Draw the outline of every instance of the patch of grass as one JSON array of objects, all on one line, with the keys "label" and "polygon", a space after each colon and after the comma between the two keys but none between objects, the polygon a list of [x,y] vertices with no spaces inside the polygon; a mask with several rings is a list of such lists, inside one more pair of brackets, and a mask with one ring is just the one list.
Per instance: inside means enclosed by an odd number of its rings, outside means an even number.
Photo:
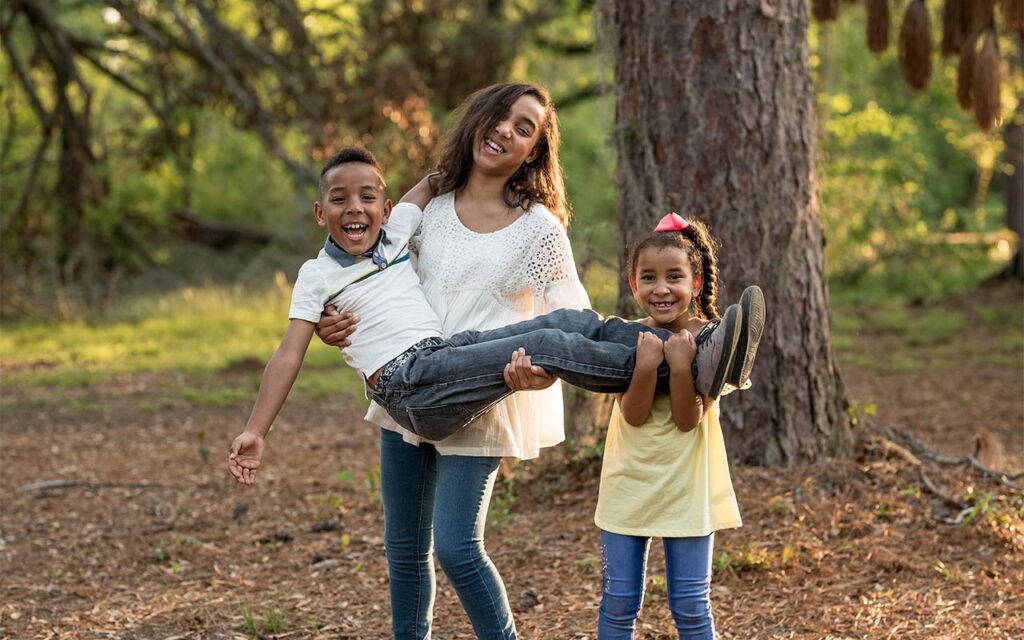
[{"label": "patch of grass", "polygon": [[971,576],[970,574],[966,574],[956,567],[951,567],[947,565],[940,559],[935,559],[933,563],[933,568],[948,581],[955,583],[960,583]]},{"label": "patch of grass", "polygon": [[903,328],[902,333],[906,336],[908,344],[915,346],[925,345],[948,342],[961,333],[966,325],[966,320],[963,313],[952,309],[930,309],[911,319]]},{"label": "patch of grass", "polygon": [[62,386],[87,386],[97,383],[97,376],[144,371],[217,371],[230,362],[253,357],[265,361],[276,346],[287,325],[289,288],[283,277],[263,291],[234,287],[210,287],[184,290],[151,300],[144,305],[125,303],[127,309],[115,310],[108,314],[91,316],[85,321],[56,325],[34,322],[6,323],[0,335],[0,360],[10,368],[3,376],[4,384],[54,384]]},{"label": "patch of grass", "polygon": [[188,548],[192,548],[201,546],[201,541],[194,537],[190,536],[184,536],[179,539],[179,544],[184,547]]},{"label": "patch of grass", "polygon": [[593,555],[589,555],[574,560],[574,566],[587,573],[593,573],[599,564],[599,558]]},{"label": "patch of grass", "polygon": [[995,327],[1010,328],[1018,332],[1024,324],[1024,314],[1018,300],[1014,304],[1005,306],[990,306],[977,308],[976,311],[980,319],[984,324]]},{"label": "patch of grass", "polygon": [[251,401],[254,396],[253,392],[247,388],[228,387],[224,388],[205,389],[187,388],[182,389],[182,399],[191,404],[201,404],[219,406],[232,406],[247,400]]},{"label": "patch of grass", "polygon": [[866,352],[845,352],[840,359],[843,366],[862,369],[882,374],[914,373],[922,369],[925,364],[921,359],[917,359],[897,351],[891,351],[882,355]]},{"label": "patch of grass", "polygon": [[860,316],[855,308],[849,307],[840,309],[833,308],[832,321],[832,326],[834,334],[843,335],[856,334],[865,329],[867,322]]},{"label": "patch of grass", "polygon": [[106,409],[106,404],[92,400],[77,400],[71,403],[72,410],[76,412],[87,413],[103,413]]},{"label": "patch of grass", "polygon": [[891,301],[884,304],[880,304],[876,306],[871,318],[871,324],[875,327],[888,332],[903,334],[909,319],[907,307],[899,301]]},{"label": "patch of grass", "polygon": [[777,495],[771,498],[768,504],[769,508],[772,512],[791,515],[795,515],[797,511],[796,506],[791,496]]},{"label": "patch of grass", "polygon": [[771,569],[771,558],[769,552],[765,549],[749,549],[745,551],[732,552],[725,550],[721,551],[714,559],[712,563],[713,572],[730,571],[738,575],[745,573],[765,571]]},{"label": "patch of grass", "polygon": [[[314,352],[312,348],[305,365],[297,378],[291,395],[300,395],[315,399],[335,396],[339,394],[362,397],[364,393],[364,385],[361,375],[356,370],[349,367],[345,364],[334,350],[324,349],[334,360],[330,364],[320,365],[316,363],[317,357],[310,362]],[[318,348],[315,352],[322,352]]]},{"label": "patch of grass", "polygon": [[36,386],[55,387],[68,389],[85,388],[110,382],[115,377],[108,372],[71,365],[57,369],[35,370],[6,374],[2,375],[2,384],[14,387],[25,387]]}]

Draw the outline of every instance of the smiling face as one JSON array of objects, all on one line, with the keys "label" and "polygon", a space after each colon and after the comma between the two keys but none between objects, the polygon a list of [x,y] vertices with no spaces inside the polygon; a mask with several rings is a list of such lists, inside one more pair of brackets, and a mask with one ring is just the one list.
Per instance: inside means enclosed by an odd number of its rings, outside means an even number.
[{"label": "smiling face", "polygon": [[314,214],[319,226],[328,230],[335,244],[348,253],[358,255],[372,250],[378,238],[381,225],[387,222],[393,204],[385,196],[383,178],[372,165],[361,162],[346,162],[328,171],[323,177],[320,199],[314,204]]},{"label": "smiling face", "polygon": [[701,281],[699,277],[695,279],[687,251],[678,247],[648,247],[641,250],[637,256],[634,272],[630,274],[629,281],[635,299],[656,325],[676,331],[683,329],[687,321],[693,317],[689,311],[690,302],[699,292]]},{"label": "smiling face", "polygon": [[545,109],[534,95],[526,94],[518,98],[512,105],[507,113],[491,128],[484,128],[477,132],[473,153],[474,168],[488,174],[505,176],[512,175],[523,163],[532,161],[538,152],[536,144],[540,137],[545,117]]}]

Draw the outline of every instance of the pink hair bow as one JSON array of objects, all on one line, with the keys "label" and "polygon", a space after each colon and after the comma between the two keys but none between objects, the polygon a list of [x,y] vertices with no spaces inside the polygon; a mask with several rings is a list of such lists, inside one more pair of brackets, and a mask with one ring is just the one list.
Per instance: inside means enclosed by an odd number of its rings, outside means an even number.
[{"label": "pink hair bow", "polygon": [[675,212],[670,212],[663,217],[659,222],[654,232],[659,232],[682,231],[688,228],[689,224],[685,219]]}]

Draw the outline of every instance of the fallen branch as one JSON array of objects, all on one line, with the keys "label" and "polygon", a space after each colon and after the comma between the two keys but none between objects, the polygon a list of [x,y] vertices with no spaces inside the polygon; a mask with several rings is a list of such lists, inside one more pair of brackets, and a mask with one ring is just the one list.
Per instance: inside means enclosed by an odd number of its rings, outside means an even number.
[{"label": "fallen branch", "polygon": [[95,482],[80,480],[50,480],[23,485],[22,490],[27,492],[51,490],[55,489],[78,488],[96,489],[105,488],[162,488],[166,489],[175,488],[159,483],[125,483]]},{"label": "fallen branch", "polygon": [[927,490],[951,506],[962,510],[968,508],[963,502],[947,494],[937,487],[925,472],[922,467],[919,471],[921,481]]},{"label": "fallen branch", "polygon": [[264,245],[272,241],[272,235],[260,230],[220,222],[206,221],[188,209],[178,207],[169,212],[175,223],[179,234],[190,241],[209,246],[219,250],[227,249],[237,244],[247,244]]},{"label": "fallen branch", "polygon": [[1024,485],[1014,481],[1024,476],[1024,472],[1012,474],[988,468],[972,455],[968,455],[957,458],[951,458],[940,454],[918,438],[901,430],[897,427],[891,425],[877,428],[884,436],[894,441],[899,441],[914,451],[917,455],[926,457],[938,464],[949,466],[968,465],[983,475],[993,479],[1006,486],[1019,490],[1024,490]]},{"label": "fallen branch", "polygon": [[904,460],[915,467],[921,467],[922,464],[920,460],[904,447],[884,436],[874,435],[868,439],[868,446],[879,450],[885,455],[894,455]]}]

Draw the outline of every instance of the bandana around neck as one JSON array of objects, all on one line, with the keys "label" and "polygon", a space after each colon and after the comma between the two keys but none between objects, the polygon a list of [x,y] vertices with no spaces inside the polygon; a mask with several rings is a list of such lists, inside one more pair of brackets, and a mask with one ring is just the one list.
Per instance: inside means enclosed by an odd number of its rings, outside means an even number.
[{"label": "bandana around neck", "polygon": [[385,230],[381,228],[377,241],[371,250],[359,255],[354,255],[347,252],[337,245],[329,235],[324,244],[324,251],[342,267],[349,267],[356,263],[356,261],[362,258],[369,258],[381,269],[387,266],[387,261],[382,254],[382,250],[388,243]]}]

